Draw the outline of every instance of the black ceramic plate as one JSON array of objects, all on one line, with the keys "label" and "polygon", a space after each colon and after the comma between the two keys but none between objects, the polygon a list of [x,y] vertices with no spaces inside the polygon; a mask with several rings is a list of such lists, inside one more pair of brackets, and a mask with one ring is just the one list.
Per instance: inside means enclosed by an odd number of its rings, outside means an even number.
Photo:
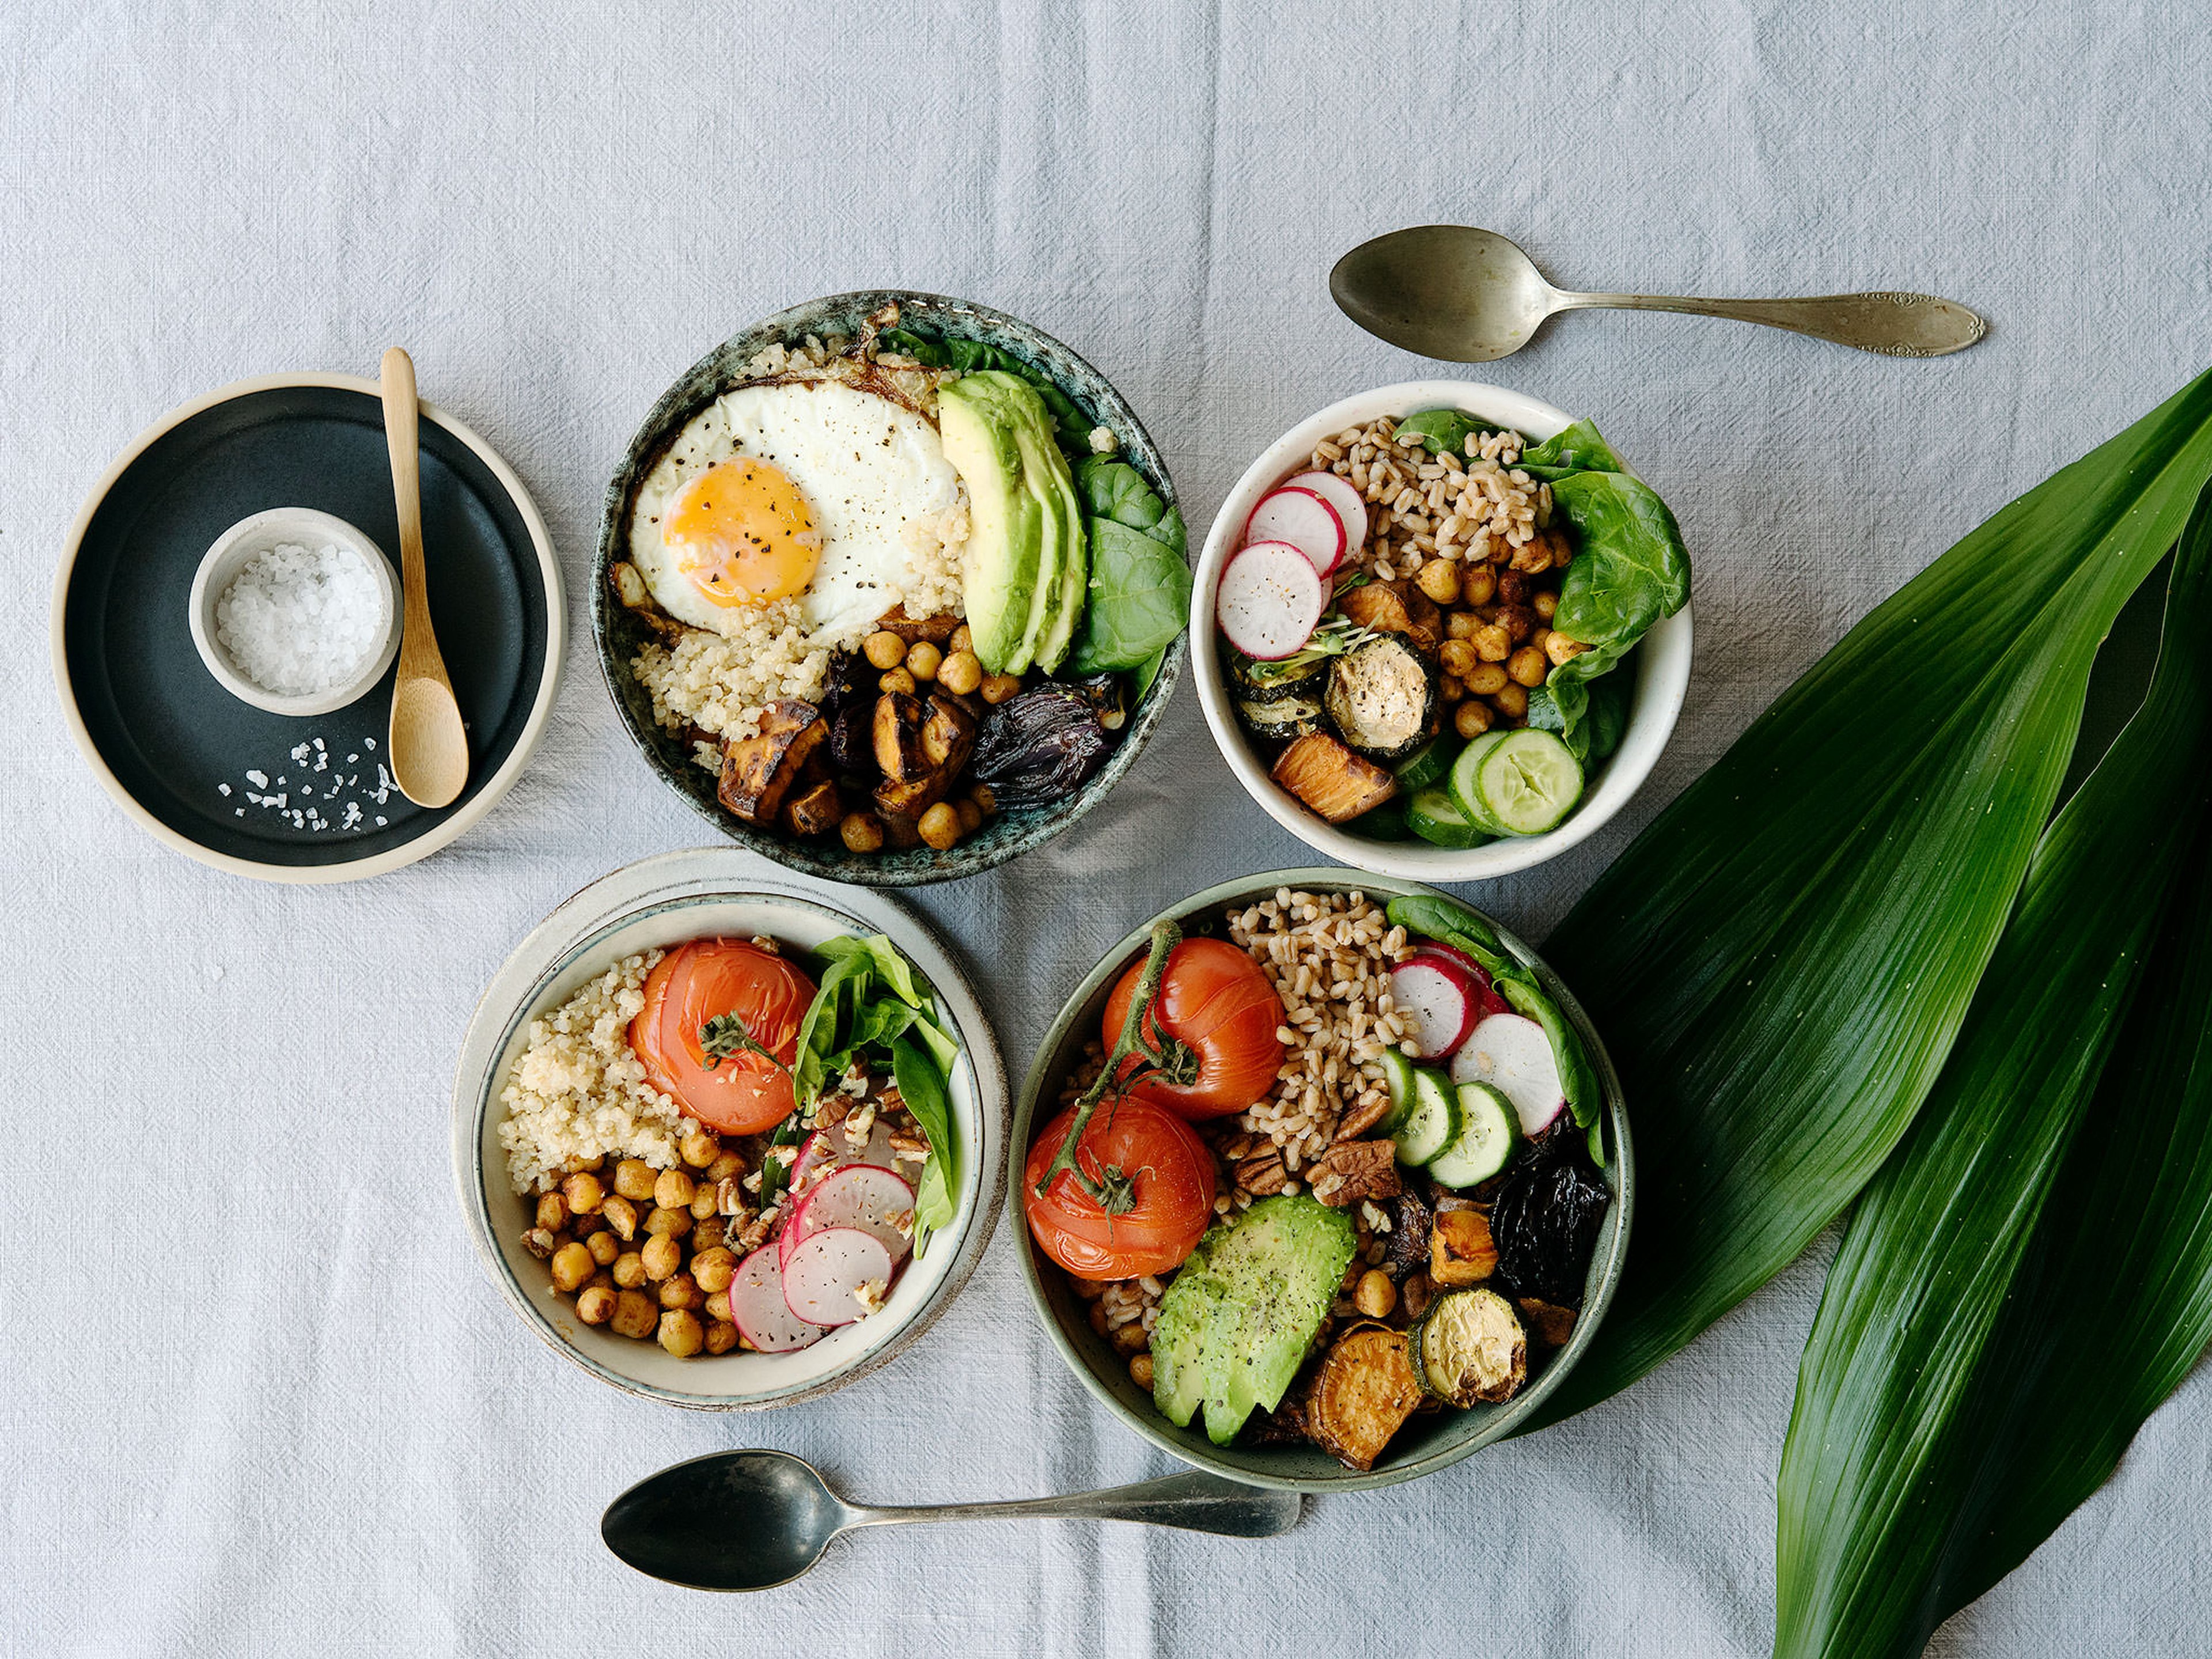
[{"label": "black ceramic plate", "polygon": [[[354,704],[328,714],[294,719],[263,712],[232,697],[202,664],[189,631],[188,598],[202,556],[224,529],[251,514],[281,506],[316,507],[350,522],[396,556],[397,520],[377,383],[352,376],[303,374],[239,382],[183,407],[151,428],[118,459],[82,508],[57,578],[52,630],[56,678],[74,734],[103,783],[131,816],[171,847],[216,866],[280,882],[335,881],[380,872],[428,854],[479,819],[518,775],[545,722],[563,653],[564,614],[558,574],[542,520],[518,478],[478,436],[428,402],[421,405],[421,482],[431,612],[471,741],[470,786],[451,806],[425,811],[391,787],[377,799],[394,672]],[[329,828],[316,829],[301,810],[312,805]],[[358,823],[343,829],[348,805],[359,805]]]}]

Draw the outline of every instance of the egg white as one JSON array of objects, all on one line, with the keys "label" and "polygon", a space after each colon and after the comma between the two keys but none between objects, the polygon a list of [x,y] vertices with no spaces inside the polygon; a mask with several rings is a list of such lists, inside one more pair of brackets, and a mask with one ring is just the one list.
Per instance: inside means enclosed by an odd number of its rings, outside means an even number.
[{"label": "egg white", "polygon": [[660,538],[666,504],[688,480],[716,462],[742,454],[770,463],[789,476],[804,496],[823,544],[813,580],[797,602],[807,633],[850,638],[905,597],[918,544],[958,502],[959,481],[929,420],[890,398],[831,380],[746,385],[726,394],[689,422],[639,486],[630,526],[630,557],[656,601],[673,617],[697,628],[734,636],[760,615],[755,607],[716,605],[698,592]]}]

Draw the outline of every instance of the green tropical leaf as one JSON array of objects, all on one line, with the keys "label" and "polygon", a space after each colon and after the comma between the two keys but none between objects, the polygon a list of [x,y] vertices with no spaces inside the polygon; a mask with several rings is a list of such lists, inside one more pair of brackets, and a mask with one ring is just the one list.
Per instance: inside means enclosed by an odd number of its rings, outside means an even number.
[{"label": "green tropical leaf", "polygon": [[[1908,1656],[1919,1653],[1932,1626],[1944,1559],[2007,1414],[2000,1408],[2018,1376],[1989,1370],[1991,1342],[2068,1149],[2085,1118],[2145,958],[2158,937],[2212,792],[2212,666],[2203,643],[2212,631],[2212,496],[2207,496],[2185,536],[2170,594],[2161,659],[2144,707],[2045,835],[1948,1059],[1913,1125],[1859,1201],[1835,1261],[1804,1357],[1778,1483],[1777,1656]],[[2072,1326],[2092,1301],[2044,1315]]]},{"label": "green tropical leaf", "polygon": [[2171,545],[2212,465],[2212,376],[2205,376],[2120,434],[2000,511],[1873,612],[1785,694],[1612,866],[1553,936],[1546,952],[1590,1012],[1624,1078],[1635,1121],[1639,1170],[1637,1236],[1616,1304],[1539,1421],[1554,1421],[1628,1386],[1790,1261],[1865,1184],[1905,1131],[1943,1064],[2012,905],[2064,775],[2094,651],[2122,604]]}]

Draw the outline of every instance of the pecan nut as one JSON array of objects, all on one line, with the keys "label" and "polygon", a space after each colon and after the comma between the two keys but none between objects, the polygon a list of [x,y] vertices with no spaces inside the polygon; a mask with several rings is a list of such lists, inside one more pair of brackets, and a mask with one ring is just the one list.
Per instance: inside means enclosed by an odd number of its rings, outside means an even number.
[{"label": "pecan nut", "polygon": [[1309,1176],[1314,1196],[1332,1207],[1346,1207],[1364,1199],[1384,1199],[1395,1197],[1403,1190],[1391,1141],[1340,1141],[1316,1163]]},{"label": "pecan nut", "polygon": [[1256,1196],[1268,1196],[1281,1193],[1290,1179],[1280,1150],[1271,1145],[1263,1145],[1260,1149],[1235,1165],[1235,1178],[1237,1188]]}]

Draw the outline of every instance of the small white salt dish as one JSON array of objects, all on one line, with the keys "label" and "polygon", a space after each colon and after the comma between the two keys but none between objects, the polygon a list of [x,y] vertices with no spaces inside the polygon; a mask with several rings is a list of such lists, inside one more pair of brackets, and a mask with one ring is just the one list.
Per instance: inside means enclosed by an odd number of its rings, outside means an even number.
[{"label": "small white salt dish", "polygon": [[[396,657],[400,638],[398,580],[391,562],[375,543],[358,528],[331,514],[307,507],[283,507],[257,513],[234,524],[215,540],[198,567],[189,599],[191,635],[206,669],[223,687],[246,703],[277,715],[301,717],[328,714],[357,701],[380,680]],[[256,556],[284,544],[349,548],[361,556],[378,580],[382,611],[380,643],[363,656],[362,670],[342,684],[320,691],[296,696],[273,692],[255,683],[237,666],[217,638],[216,606],[243,568]]]}]

